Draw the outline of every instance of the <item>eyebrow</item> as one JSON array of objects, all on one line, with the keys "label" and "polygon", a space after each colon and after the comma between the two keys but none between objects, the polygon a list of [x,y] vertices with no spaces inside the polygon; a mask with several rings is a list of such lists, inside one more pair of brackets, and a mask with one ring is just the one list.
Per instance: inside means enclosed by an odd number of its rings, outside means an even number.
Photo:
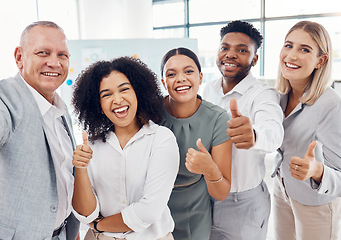
[{"label": "eyebrow", "polygon": [[[301,48],[302,47],[308,48],[312,50],[314,49],[309,45],[305,44],[300,44]],[[295,44],[291,41],[287,40],[287,41],[284,42],[286,43]]]},{"label": "eyebrow", "polygon": [[188,65],[183,68],[185,69],[190,68],[194,68],[194,66],[192,65]]},{"label": "eyebrow", "polygon": [[[236,47],[248,47],[246,48],[250,47],[246,44],[241,43],[236,45],[238,46]],[[230,46],[230,44],[224,42],[220,45]]]},{"label": "eyebrow", "polygon": [[[123,82],[125,83],[121,83],[118,87],[119,88],[125,85],[132,85],[128,82]],[[100,91],[99,94],[102,94],[104,92],[111,91],[108,89],[104,89]]]},{"label": "eyebrow", "polygon": [[[186,66],[182,69],[190,68],[194,68],[194,66],[192,65],[188,65]],[[177,71],[173,68],[170,68],[169,70],[168,68],[166,72],[171,71]]]}]

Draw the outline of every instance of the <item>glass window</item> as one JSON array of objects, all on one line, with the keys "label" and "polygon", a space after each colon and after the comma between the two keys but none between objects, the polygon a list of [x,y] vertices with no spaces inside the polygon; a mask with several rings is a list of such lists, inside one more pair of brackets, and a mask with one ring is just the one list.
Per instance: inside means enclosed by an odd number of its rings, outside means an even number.
[{"label": "glass window", "polygon": [[333,53],[332,57],[333,61],[332,72],[332,79],[335,80],[341,80],[341,30],[340,25],[341,21],[341,17],[325,17],[321,18],[316,18],[306,19],[312,21],[317,22],[324,26],[328,32],[330,36],[332,43],[332,47]]},{"label": "glass window", "polygon": [[[61,0],[57,1],[53,0],[39,0],[38,2],[39,20],[45,20],[52,21],[56,23],[61,27],[62,27],[68,39],[79,39],[78,24],[78,17],[76,0]],[[53,9],[53,11],[50,10]]]},{"label": "glass window", "polygon": [[[198,55],[200,62],[202,66],[202,71],[204,75],[203,79],[203,83],[208,82],[214,79],[221,77],[221,75],[216,65],[216,57],[220,42],[220,30],[224,25],[214,25],[210,26],[190,27],[190,38],[198,39]],[[252,68],[252,72],[255,77],[258,77],[260,73],[260,58],[258,64]],[[253,24],[258,30],[260,25],[260,24],[258,22]]]},{"label": "glass window", "polygon": [[315,14],[328,13],[341,12],[341,7],[340,0],[323,0],[323,2],[316,0],[284,0],[286,1],[280,0],[265,0],[265,15],[267,18],[272,17],[286,16],[299,15]]},{"label": "glass window", "polygon": [[265,25],[265,39],[263,44],[264,50],[264,78],[268,80],[276,80],[277,78],[279,63],[279,57],[280,51],[284,43],[284,39],[286,34],[291,27],[298,21],[296,20],[279,20],[277,21],[267,21]]},{"label": "glass window", "polygon": [[196,23],[211,22],[226,21],[238,19],[245,19],[260,18],[261,11],[260,6],[261,1],[249,0],[230,1],[222,0],[213,0],[209,1],[205,0],[189,0],[189,23],[191,24]]},{"label": "glass window", "polygon": [[1,68],[0,75],[0,80],[15,75],[18,71],[15,63],[14,54],[15,47],[19,45],[20,36],[25,27],[31,23],[37,20],[36,5],[36,0],[28,0],[24,1],[16,0],[10,1],[0,1],[0,27],[2,34],[0,49],[0,64]]},{"label": "glass window", "polygon": [[[284,43],[284,38],[288,31],[293,25],[299,21],[297,18],[293,20],[289,20],[271,21],[266,22],[265,29],[266,27],[265,33],[266,37],[265,44],[265,61],[264,78],[269,79],[277,79],[279,60],[279,55],[282,47]],[[338,24],[334,24],[341,22],[341,17],[321,17],[323,18],[305,19],[306,20],[317,22],[323,25],[327,29],[332,41],[333,55],[332,80],[341,80],[341,30]]]},{"label": "glass window", "polygon": [[169,28],[165,29],[158,29],[153,31],[153,38],[181,38],[185,37],[185,29],[183,28]]},{"label": "glass window", "polygon": [[169,1],[155,2],[153,4],[153,26],[156,27],[165,26],[180,25],[184,25],[185,20],[184,5],[184,1],[182,0],[173,0]]},{"label": "glass window", "polygon": [[191,27],[189,32],[190,38],[198,39],[198,56],[202,67],[203,77],[203,83],[208,82],[214,79],[221,77],[221,75],[216,65],[216,59],[217,51],[219,47],[220,39],[220,29],[225,25],[216,25],[212,26]]}]

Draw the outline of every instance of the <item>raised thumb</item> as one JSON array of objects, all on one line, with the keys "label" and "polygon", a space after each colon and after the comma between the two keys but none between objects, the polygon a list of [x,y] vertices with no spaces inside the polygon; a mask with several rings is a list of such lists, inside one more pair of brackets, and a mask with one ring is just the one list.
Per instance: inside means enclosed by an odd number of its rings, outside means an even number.
[{"label": "raised thumb", "polygon": [[89,146],[88,135],[86,131],[83,131],[82,135],[83,141],[83,145],[88,146]]},{"label": "raised thumb", "polygon": [[199,151],[205,153],[209,153],[205,147],[202,143],[200,138],[199,138],[196,143]]},{"label": "raised thumb", "polygon": [[237,100],[235,98],[231,98],[230,103],[230,109],[232,117],[233,118],[239,117],[241,115],[239,111],[238,110]]},{"label": "raised thumb", "polygon": [[307,151],[305,155],[305,158],[310,157],[315,157],[315,155],[314,151],[317,145],[317,143],[318,142],[314,141],[310,143]]}]

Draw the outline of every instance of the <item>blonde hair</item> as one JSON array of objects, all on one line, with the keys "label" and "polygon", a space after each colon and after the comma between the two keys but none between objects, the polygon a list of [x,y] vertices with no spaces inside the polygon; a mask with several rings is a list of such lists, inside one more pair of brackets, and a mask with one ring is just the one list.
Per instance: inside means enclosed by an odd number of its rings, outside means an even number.
[{"label": "blonde hair", "polygon": [[[324,64],[320,67],[314,70],[311,75],[311,79],[304,89],[305,94],[301,97],[300,101],[305,104],[312,105],[321,95],[331,83],[332,52],[332,46],[329,34],[324,27],[320,24],[315,22],[307,21],[300,21],[291,28],[286,35],[285,40],[289,34],[295,30],[301,29],[308,33],[317,44],[319,48],[319,53],[318,57],[325,55],[328,57]],[[288,79],[284,78],[281,72],[281,67],[279,67],[278,79],[277,88],[281,93],[286,94],[291,91],[291,87]]]}]

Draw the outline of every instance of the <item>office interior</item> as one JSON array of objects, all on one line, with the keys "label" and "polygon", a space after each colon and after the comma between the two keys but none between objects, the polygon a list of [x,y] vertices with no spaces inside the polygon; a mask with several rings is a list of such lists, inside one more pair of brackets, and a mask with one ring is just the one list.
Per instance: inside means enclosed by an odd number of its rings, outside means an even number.
[{"label": "office interior", "polygon": [[[15,75],[17,71],[14,59],[14,49],[18,45],[21,32],[30,23],[39,20],[47,20],[54,21],[63,28],[70,42],[71,57],[70,62],[70,75],[59,91],[63,98],[70,107],[70,95],[72,91],[72,86],[80,70],[95,61],[105,58],[109,59],[121,55],[132,55],[146,61],[150,68],[159,75],[159,61],[168,48],[182,45],[193,49],[198,55],[200,59],[204,76],[203,84],[220,77],[215,61],[220,39],[219,30],[229,21],[238,19],[248,21],[261,31],[264,37],[263,45],[258,53],[260,58],[257,64],[252,70],[253,75],[274,87],[278,71],[279,53],[284,41],[284,36],[293,24],[301,20],[309,20],[321,23],[328,31],[331,37],[333,46],[333,69],[332,76],[334,88],[341,94],[341,7],[340,0],[285,0],[241,0],[237,1],[225,0],[80,0],[1,0],[0,5],[0,27],[2,35],[0,42],[0,80]],[[266,160],[269,170],[265,176],[271,192],[272,181],[270,177],[272,157],[270,153]],[[75,120],[74,127],[77,140],[81,140],[79,128]],[[127,52],[115,51],[115,46],[121,46],[120,41],[125,43],[123,48]],[[269,226],[268,240],[274,239],[272,235],[272,227],[271,222]],[[144,52],[149,47],[158,46],[155,52]],[[103,46],[105,42],[114,43],[111,48]],[[81,238],[83,237],[87,226],[82,226]]]}]

